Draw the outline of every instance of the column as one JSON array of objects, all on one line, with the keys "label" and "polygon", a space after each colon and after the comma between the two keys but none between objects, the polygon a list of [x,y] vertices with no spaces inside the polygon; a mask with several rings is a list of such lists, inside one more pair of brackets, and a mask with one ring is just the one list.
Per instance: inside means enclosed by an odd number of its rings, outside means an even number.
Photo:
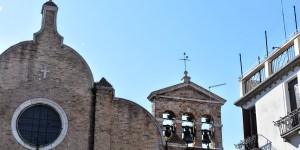
[{"label": "column", "polygon": [[265,77],[268,78],[272,73],[271,67],[272,67],[270,62],[268,61],[270,60],[266,60],[265,65],[264,63],[265,69]]},{"label": "column", "polygon": [[294,39],[294,44],[295,56],[298,56],[300,52],[300,37],[296,37],[298,38]]},{"label": "column", "polygon": [[195,147],[202,147],[202,133],[201,129],[202,131],[202,126],[201,119],[199,120],[195,123],[196,129],[196,136],[195,140],[196,138]]},{"label": "column", "polygon": [[245,84],[243,79],[241,79],[240,82],[240,97],[244,97],[243,96],[245,93]]},{"label": "column", "polygon": [[103,78],[102,78],[100,82],[96,84],[96,96],[95,117],[95,126],[94,147],[102,147],[103,150],[109,150],[111,146],[111,142],[112,118],[112,110],[114,94],[114,90],[110,84]]}]

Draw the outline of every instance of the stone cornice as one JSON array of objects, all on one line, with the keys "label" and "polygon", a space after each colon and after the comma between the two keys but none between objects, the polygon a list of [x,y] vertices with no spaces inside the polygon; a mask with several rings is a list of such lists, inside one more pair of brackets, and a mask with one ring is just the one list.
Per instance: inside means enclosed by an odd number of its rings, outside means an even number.
[{"label": "stone cornice", "polygon": [[159,95],[156,97],[161,98],[166,98],[174,100],[183,100],[194,101],[208,103],[222,104],[223,106],[224,103],[218,101],[212,100],[201,99],[189,98],[179,97],[167,96]]},{"label": "stone cornice", "polygon": [[168,92],[171,91],[177,90],[177,89],[189,86],[202,93],[208,96],[211,96],[211,98],[216,100],[223,104],[227,101],[226,100],[219,96],[198,85],[190,81],[189,81],[187,82],[186,82],[178,84],[168,87],[158,90],[151,92],[149,96],[147,97],[150,102],[152,102],[155,97],[160,96],[163,94]]}]

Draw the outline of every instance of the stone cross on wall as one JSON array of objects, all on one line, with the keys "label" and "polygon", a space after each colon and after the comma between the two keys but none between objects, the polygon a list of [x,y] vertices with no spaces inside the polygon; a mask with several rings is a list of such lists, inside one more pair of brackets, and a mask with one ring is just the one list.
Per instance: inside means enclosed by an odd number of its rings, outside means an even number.
[{"label": "stone cross on wall", "polygon": [[43,67],[45,68],[40,71],[43,72],[43,78],[46,78],[48,72],[49,74],[50,72],[51,71],[47,70],[47,66],[45,66]]}]

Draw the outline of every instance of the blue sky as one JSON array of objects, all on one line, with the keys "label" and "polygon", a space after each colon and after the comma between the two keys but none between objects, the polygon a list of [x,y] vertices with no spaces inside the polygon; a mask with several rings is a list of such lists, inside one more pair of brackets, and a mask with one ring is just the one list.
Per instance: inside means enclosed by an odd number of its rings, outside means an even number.
[{"label": "blue sky", "polygon": [[[234,150],[234,145],[242,139],[242,125],[241,110],[232,104],[239,98],[239,88],[238,77],[240,76],[239,53],[243,56],[243,67],[245,72],[256,63],[258,56],[265,57],[265,46],[264,31],[268,30],[269,48],[276,46],[285,40],[282,19],[280,0],[257,0],[245,1],[229,0],[225,1],[215,0],[206,1],[202,0],[105,0],[71,1],[53,0],[59,6],[58,17],[58,31],[64,38],[64,43],[78,51],[85,59],[91,68],[95,81],[99,81],[104,76],[114,87],[116,91],[116,96],[132,100],[151,111],[151,104],[146,98],[152,91],[179,83],[183,76],[184,64],[180,59],[185,51],[191,60],[186,64],[192,81],[205,88],[215,84],[226,83],[225,86],[212,88],[211,91],[226,99],[227,103],[222,108],[223,134],[224,149]],[[0,53],[16,43],[26,40],[32,40],[33,33],[39,31],[41,24],[41,6],[46,1],[28,0],[24,1],[10,0],[0,0]],[[290,36],[295,30],[293,10],[293,4],[300,13],[300,3],[295,0],[283,0],[287,32]]]}]

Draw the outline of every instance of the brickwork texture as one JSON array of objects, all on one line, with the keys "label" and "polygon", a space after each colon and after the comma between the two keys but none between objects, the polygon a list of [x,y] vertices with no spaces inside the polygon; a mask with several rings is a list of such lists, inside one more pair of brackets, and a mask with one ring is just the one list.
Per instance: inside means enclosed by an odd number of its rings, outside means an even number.
[{"label": "brickwork texture", "polygon": [[41,30],[34,34],[33,40],[22,42],[12,46],[0,55],[0,150],[20,150],[27,149],[14,138],[12,131],[11,123],[13,114],[20,105],[26,101],[36,98],[45,98],[53,101],[61,107],[67,116],[68,122],[67,134],[63,139],[54,149],[61,150],[82,150],[86,149],[117,150],[136,150],[141,149],[146,150],[161,149],[163,140],[157,124],[153,116],[140,106],[128,100],[115,98],[113,87],[108,83],[104,84],[100,81],[94,85],[94,80],[89,67],[81,56],[69,46],[63,44],[63,37],[58,34],[56,26],[56,17],[58,8],[53,2],[49,1],[43,5],[43,9],[42,13],[43,17]]},{"label": "brickwork texture", "polygon": [[[226,102],[223,99],[197,85],[190,81],[188,81],[183,83],[152,92],[148,98],[152,103],[152,113],[159,123],[162,131],[163,129],[163,114],[168,111],[172,111],[175,115],[176,133],[178,137],[182,138],[182,116],[186,114],[190,114],[194,117],[194,121],[196,129],[195,143],[195,147],[200,148],[202,147],[202,122],[201,118],[209,116],[212,118],[214,126],[213,139],[213,147],[218,148],[222,148],[222,134],[221,111],[221,106]],[[182,147],[178,147],[177,149],[182,149]],[[172,149],[176,149],[175,147],[171,147]]]}]

